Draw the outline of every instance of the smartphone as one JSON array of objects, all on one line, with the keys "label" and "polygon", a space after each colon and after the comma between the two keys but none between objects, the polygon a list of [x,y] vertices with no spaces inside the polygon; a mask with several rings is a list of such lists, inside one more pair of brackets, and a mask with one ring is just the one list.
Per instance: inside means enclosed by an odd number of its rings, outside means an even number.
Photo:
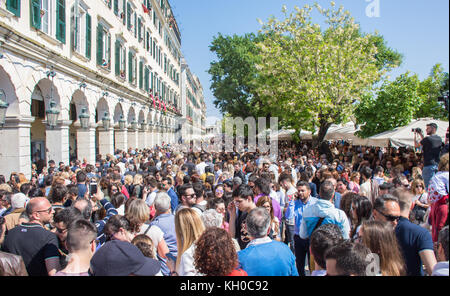
[{"label": "smartphone", "polygon": [[97,193],[98,187],[97,183],[95,182],[91,182],[90,184],[89,191],[91,196]]}]

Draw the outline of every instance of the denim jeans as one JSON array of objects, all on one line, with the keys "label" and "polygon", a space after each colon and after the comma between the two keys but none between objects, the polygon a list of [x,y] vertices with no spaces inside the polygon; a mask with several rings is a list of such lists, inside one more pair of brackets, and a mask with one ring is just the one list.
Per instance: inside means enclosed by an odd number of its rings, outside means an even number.
[{"label": "denim jeans", "polygon": [[295,244],[295,250],[296,264],[299,275],[300,276],[305,276],[305,268],[306,258],[310,263],[310,250],[309,246],[310,244],[309,239],[303,240],[305,239],[302,239],[297,235],[294,236]]},{"label": "denim jeans", "polygon": [[288,244],[292,252],[295,254],[295,250],[294,246],[295,242],[294,241],[295,229],[295,225],[287,224],[286,222],[285,227],[286,234],[285,237],[285,243]]},{"label": "denim jeans", "polygon": [[438,167],[437,165],[432,165],[428,166],[425,166],[423,169],[422,174],[424,181],[424,183],[427,190],[430,181],[435,174],[436,174]]}]

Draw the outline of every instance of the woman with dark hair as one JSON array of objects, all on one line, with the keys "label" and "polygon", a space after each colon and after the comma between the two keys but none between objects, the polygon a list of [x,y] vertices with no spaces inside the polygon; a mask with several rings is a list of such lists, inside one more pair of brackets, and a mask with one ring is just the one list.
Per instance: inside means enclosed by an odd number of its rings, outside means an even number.
[{"label": "woman with dark hair", "polygon": [[206,276],[247,276],[247,273],[241,269],[237,269],[238,265],[239,265],[237,253],[230,235],[228,232],[220,228],[212,227],[206,229],[202,235],[198,239],[196,243],[196,248],[194,254],[194,264],[197,271]]},{"label": "woman with dark hair", "polygon": [[344,211],[347,216],[348,220],[349,218],[350,225],[352,225],[352,221],[353,217],[351,209],[352,209],[352,204],[354,199],[359,195],[353,192],[348,192],[341,196],[341,198],[339,208]]},{"label": "woman with dark hair", "polygon": [[364,196],[358,195],[353,198],[350,213],[351,211],[352,229],[350,234],[350,238],[357,237],[358,232],[363,222],[370,219],[372,215],[372,204],[368,198]]}]

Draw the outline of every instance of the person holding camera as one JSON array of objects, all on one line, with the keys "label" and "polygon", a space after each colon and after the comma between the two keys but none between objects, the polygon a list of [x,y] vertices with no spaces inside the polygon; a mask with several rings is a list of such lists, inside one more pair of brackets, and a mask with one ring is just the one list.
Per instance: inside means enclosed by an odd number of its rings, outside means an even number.
[{"label": "person holding camera", "polygon": [[[438,127],[436,123],[431,123],[426,125],[426,129],[427,137],[424,137],[422,130],[419,128],[413,129],[414,135],[414,140],[416,148],[422,146],[422,151],[424,163],[423,172],[423,177],[426,189],[428,188],[429,182],[434,175],[437,171],[438,164],[439,162],[441,149],[443,144],[441,138],[436,133]],[[420,143],[417,138],[417,135],[419,135]]]}]

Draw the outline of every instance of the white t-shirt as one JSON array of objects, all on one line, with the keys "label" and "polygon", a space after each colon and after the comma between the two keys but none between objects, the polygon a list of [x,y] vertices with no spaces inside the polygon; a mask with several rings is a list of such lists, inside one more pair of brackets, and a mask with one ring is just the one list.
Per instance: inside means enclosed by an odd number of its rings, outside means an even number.
[{"label": "white t-shirt", "polygon": [[[164,234],[162,230],[157,226],[153,224],[147,232],[146,235],[152,240],[153,246],[154,255],[156,256],[157,254],[157,247],[159,244],[164,238]],[[137,234],[144,234],[147,229],[150,226],[147,224],[143,224]]]},{"label": "white t-shirt", "polygon": [[181,256],[180,263],[177,272],[179,276],[202,276],[202,274],[198,272],[195,268],[194,264],[194,260],[195,244],[192,244]]}]

